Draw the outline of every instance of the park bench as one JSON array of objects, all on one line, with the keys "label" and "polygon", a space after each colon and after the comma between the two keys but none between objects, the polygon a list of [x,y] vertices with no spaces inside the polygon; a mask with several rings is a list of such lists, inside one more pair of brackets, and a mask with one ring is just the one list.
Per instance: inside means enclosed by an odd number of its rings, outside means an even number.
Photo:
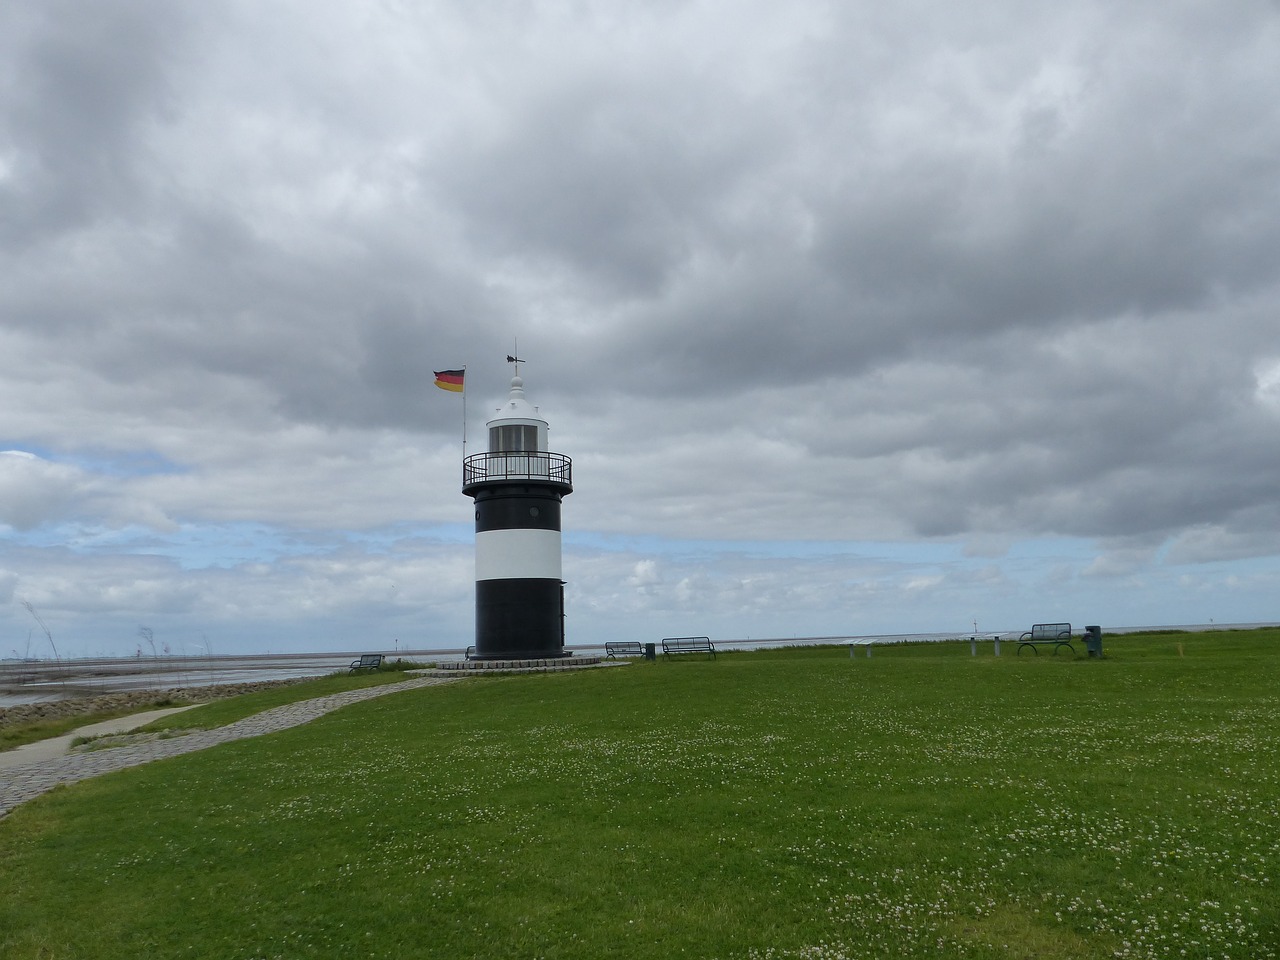
[{"label": "park bench", "polygon": [[1053,624],[1035,624],[1030,631],[1024,632],[1019,639],[1018,654],[1020,655],[1024,648],[1030,648],[1038,655],[1038,645],[1052,645],[1055,656],[1060,647],[1065,647],[1074,654],[1074,649],[1071,645],[1071,623],[1055,623]]},{"label": "park bench", "polygon": [[606,641],[605,648],[607,658],[612,659],[622,656],[633,656],[640,657],[644,656],[644,650],[642,644],[636,641]]},{"label": "park bench", "polygon": [[665,638],[661,641],[664,658],[676,655],[698,653],[708,653],[713,660],[716,656],[716,652],[713,643],[706,637],[689,637],[685,638]]},{"label": "park bench", "polygon": [[383,654],[364,654],[350,664],[350,672],[357,672],[364,669],[373,670],[378,670],[382,664]]}]

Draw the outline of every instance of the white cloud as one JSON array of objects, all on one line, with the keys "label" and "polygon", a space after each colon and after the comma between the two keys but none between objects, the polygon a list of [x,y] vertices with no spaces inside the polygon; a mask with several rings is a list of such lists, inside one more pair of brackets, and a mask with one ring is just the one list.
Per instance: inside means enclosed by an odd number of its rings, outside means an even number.
[{"label": "white cloud", "polygon": [[1280,413],[1280,359],[1270,359],[1259,364],[1255,367],[1254,374],[1256,381],[1255,396],[1259,403],[1274,413]]},{"label": "white cloud", "polygon": [[27,452],[10,450],[0,452],[0,522],[16,530],[28,530],[47,524],[60,522],[78,511],[83,503],[94,496],[91,479],[78,470],[51,463]]}]

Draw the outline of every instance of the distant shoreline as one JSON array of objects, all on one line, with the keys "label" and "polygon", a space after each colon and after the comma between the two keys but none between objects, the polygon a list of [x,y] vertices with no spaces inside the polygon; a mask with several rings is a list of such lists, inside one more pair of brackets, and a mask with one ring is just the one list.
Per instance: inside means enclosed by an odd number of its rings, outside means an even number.
[{"label": "distant shoreline", "polygon": [[[363,653],[380,652],[390,659],[425,661],[462,658],[466,649],[461,647],[426,650],[374,649],[329,652],[259,653],[236,655],[177,655],[51,659],[0,659],[0,708],[50,701],[96,697],[107,694],[146,690],[177,689],[275,681],[320,676],[344,670]],[[821,644],[837,644],[871,640],[889,643],[936,642],[973,637],[980,639],[1017,637],[1026,627],[1015,630],[986,630],[955,632],[854,634],[794,637],[713,638],[719,649],[752,649]],[[1103,627],[1104,634],[1170,631],[1189,633],[1259,629],[1280,626],[1280,622]],[[603,644],[569,644],[567,649],[578,655],[603,653]]]}]

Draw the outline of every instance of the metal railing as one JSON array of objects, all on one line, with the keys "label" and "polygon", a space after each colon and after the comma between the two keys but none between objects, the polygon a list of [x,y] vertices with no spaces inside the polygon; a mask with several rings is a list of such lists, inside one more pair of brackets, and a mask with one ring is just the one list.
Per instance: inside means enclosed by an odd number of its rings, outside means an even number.
[{"label": "metal railing", "polygon": [[508,452],[501,451],[476,454],[464,458],[463,490],[478,483],[499,480],[530,480],[562,484],[568,487],[572,487],[571,458],[557,453],[541,452]]}]

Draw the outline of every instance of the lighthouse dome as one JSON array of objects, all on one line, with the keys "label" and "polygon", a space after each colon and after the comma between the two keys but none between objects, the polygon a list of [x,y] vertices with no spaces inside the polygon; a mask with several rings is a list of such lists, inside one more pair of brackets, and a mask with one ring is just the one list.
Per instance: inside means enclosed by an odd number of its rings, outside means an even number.
[{"label": "lighthouse dome", "polygon": [[498,409],[496,417],[487,422],[490,453],[505,452],[527,452],[546,451],[548,447],[548,424],[539,414],[537,408],[526,399],[522,377],[516,376],[512,378],[507,402]]}]

